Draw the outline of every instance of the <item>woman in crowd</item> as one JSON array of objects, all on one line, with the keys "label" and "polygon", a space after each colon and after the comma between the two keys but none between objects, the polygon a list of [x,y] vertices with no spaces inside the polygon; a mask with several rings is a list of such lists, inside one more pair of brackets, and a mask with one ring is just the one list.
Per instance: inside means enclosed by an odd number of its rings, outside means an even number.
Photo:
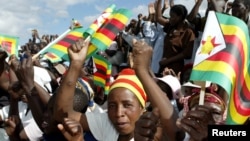
[{"label": "woman in crowd", "polygon": [[80,39],[68,49],[69,56],[71,61],[68,71],[61,83],[56,99],[54,107],[54,117],[58,122],[62,122],[64,117],[71,118],[81,123],[84,132],[91,131],[93,135],[97,140],[112,141],[118,140],[121,141],[127,141],[133,139],[133,135],[135,126],[135,122],[139,119],[140,115],[144,112],[145,104],[147,97],[144,91],[141,83],[131,69],[126,69],[120,73],[116,79],[112,84],[107,98],[108,106],[108,111],[104,113],[95,113],[89,112],[84,114],[73,110],[73,95],[75,86],[75,82],[77,81],[80,71],[80,67],[84,63],[88,48],[89,42],[87,42],[82,39]]}]

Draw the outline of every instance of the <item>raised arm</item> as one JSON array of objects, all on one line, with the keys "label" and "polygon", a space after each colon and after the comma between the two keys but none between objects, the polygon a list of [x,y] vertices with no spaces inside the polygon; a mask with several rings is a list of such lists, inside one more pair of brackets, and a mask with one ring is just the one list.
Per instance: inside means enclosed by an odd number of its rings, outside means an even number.
[{"label": "raised arm", "polygon": [[14,69],[15,69],[15,73],[17,77],[23,91],[21,95],[25,95],[27,98],[27,104],[29,105],[28,107],[30,108],[33,117],[40,129],[43,129],[41,128],[41,124],[43,121],[43,112],[48,101],[50,97],[48,93],[39,85],[35,83],[34,78],[34,69],[32,59],[31,53],[30,55],[28,52],[27,57],[28,58],[24,58],[20,63],[19,60],[15,60],[12,64]]},{"label": "raised arm", "polygon": [[73,108],[73,101],[76,84],[78,78],[80,74],[80,71],[84,63],[87,53],[89,42],[82,39],[78,39],[80,40],[68,48],[68,52],[70,59],[70,65],[67,72],[62,81],[55,98],[54,114],[53,115],[55,119],[59,122],[62,122],[64,117],[67,117],[77,121],[81,123],[83,127],[83,131],[88,130],[88,126],[85,115],[79,112],[74,111]]},{"label": "raised arm", "polygon": [[156,21],[160,24],[164,26],[164,24],[165,26],[167,22],[168,24],[169,20],[163,17],[162,10],[162,0],[157,0],[155,1],[156,3]]},{"label": "raised arm", "polygon": [[188,13],[187,19],[189,22],[193,23],[196,21],[194,21],[196,17],[196,16],[199,12],[200,5],[202,4],[203,0],[197,0],[194,6],[189,14]]},{"label": "raised arm", "polygon": [[175,123],[178,117],[178,116],[172,105],[170,101],[165,95],[165,94],[156,83],[154,79],[150,74],[148,69],[150,65],[152,54],[152,47],[148,46],[145,42],[134,41],[133,46],[133,58],[134,64],[133,66],[135,70],[138,77],[142,83],[146,93],[147,93],[149,99],[151,104],[159,109],[159,112],[160,118],[164,131],[167,135],[171,141],[174,141],[177,133],[178,129]]}]

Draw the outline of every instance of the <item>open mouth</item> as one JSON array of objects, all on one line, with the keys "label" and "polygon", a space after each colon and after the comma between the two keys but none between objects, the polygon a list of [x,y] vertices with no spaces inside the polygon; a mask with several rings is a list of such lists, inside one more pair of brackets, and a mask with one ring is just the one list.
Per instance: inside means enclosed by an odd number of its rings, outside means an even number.
[{"label": "open mouth", "polygon": [[125,122],[119,122],[121,123],[116,123],[117,128],[121,129],[125,128],[128,124]]}]

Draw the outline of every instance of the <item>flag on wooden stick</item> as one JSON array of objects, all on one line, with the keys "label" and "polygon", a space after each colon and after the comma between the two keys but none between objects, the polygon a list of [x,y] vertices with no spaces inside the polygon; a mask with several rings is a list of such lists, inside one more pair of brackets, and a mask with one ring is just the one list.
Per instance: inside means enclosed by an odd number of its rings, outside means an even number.
[{"label": "flag on wooden stick", "polygon": [[227,116],[226,120],[227,124],[243,124],[249,118],[250,114],[250,76],[249,78],[250,71],[249,67],[250,49],[248,29],[246,24],[241,20],[237,18],[232,16],[214,12],[210,11],[208,15],[207,23],[206,23],[202,39],[201,44],[196,53],[194,64],[190,78],[191,80],[204,81],[210,81],[219,85],[228,93],[229,99]]}]

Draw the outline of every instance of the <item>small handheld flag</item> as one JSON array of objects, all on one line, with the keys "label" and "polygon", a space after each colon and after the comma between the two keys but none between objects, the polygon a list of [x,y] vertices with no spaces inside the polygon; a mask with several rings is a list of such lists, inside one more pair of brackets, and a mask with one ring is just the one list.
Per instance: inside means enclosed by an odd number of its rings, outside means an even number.
[{"label": "small handheld flag", "polygon": [[99,86],[104,87],[105,93],[106,94],[108,94],[108,92],[110,84],[111,71],[112,67],[111,63],[105,58],[102,56],[95,54],[93,56],[93,61],[96,68],[96,71],[95,71],[93,76],[94,80],[94,84],[98,85]]},{"label": "small handheld flag", "polygon": [[8,35],[0,34],[0,47],[8,53],[8,55],[16,54],[14,55],[18,56],[18,49],[19,37],[13,36]]},{"label": "small handheld flag", "polygon": [[198,50],[197,49],[194,65],[191,73],[190,80],[199,81],[210,81],[217,84],[223,88],[227,93],[229,97],[228,109],[226,123],[229,124],[243,124],[250,116],[250,70],[249,68],[250,64],[249,60],[250,56],[249,50],[250,50],[249,34],[247,26],[243,21],[235,17],[221,13],[217,13],[210,11],[208,15],[208,19],[205,27],[202,39],[201,44]]},{"label": "small handheld flag", "polygon": [[114,11],[116,7],[117,6],[113,4],[111,5],[103,11],[103,12],[86,30],[83,34],[84,37],[87,38],[87,36],[92,35],[108,20]]}]

